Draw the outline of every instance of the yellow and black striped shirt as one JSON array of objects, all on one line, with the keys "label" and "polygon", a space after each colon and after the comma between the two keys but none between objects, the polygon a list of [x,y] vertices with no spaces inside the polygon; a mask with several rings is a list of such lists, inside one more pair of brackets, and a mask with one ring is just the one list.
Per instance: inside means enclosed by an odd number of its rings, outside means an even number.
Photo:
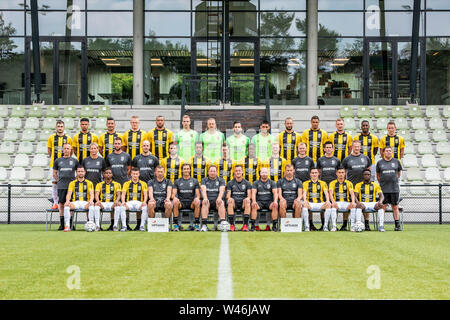
[{"label": "yellow and black striped shirt", "polygon": [[189,159],[189,163],[191,167],[191,176],[196,179],[201,183],[201,179],[205,177],[207,177],[207,173],[208,169],[211,164],[210,160],[203,156],[199,158],[195,156],[194,156]]},{"label": "yellow and black striped shirt", "polygon": [[131,201],[138,201],[142,202],[144,199],[144,194],[148,191],[148,187],[147,183],[140,180],[136,183],[135,184],[132,180],[128,180],[130,181],[125,182],[121,190],[121,192],[125,192],[126,196],[125,195],[125,200],[126,202]]},{"label": "yellow and black striped shirt", "polygon": [[371,182],[367,184],[362,181],[362,182],[357,183],[355,187],[354,192],[358,194],[358,200],[361,202],[376,202],[377,196],[378,194],[383,193],[379,184],[375,182]]},{"label": "yellow and black striped shirt", "polygon": [[118,194],[121,190],[121,186],[118,182],[114,181],[112,181],[108,185],[104,180],[96,185],[95,191],[100,193],[99,194],[99,201],[102,202],[114,202],[119,199],[117,198]]},{"label": "yellow and black striped shirt", "polygon": [[171,180],[172,184],[177,179],[182,177],[182,165],[184,164],[184,160],[179,157],[174,158],[166,157],[168,158],[164,158],[161,162],[160,165],[164,167],[165,171],[165,178]]},{"label": "yellow and black striped shirt", "polygon": [[234,167],[236,164],[232,159],[228,159],[226,160],[222,158],[218,160],[213,163],[217,166],[217,176],[223,178],[225,182],[225,184],[229,181],[233,179]]},{"label": "yellow and black striped shirt", "polygon": [[294,131],[290,133],[283,131],[278,136],[278,142],[280,146],[280,158],[284,158],[288,161],[289,165],[296,156],[297,158],[297,150],[298,144],[302,141],[302,137],[299,133]]},{"label": "yellow and black striped shirt", "polygon": [[379,145],[380,149],[384,149],[387,146],[391,146],[392,148],[393,153],[393,157],[400,160],[400,150],[406,147],[405,146],[404,138],[398,135],[392,136],[385,135],[380,139],[380,143]]},{"label": "yellow and black striped shirt", "polygon": [[106,159],[107,156],[114,151],[114,139],[117,137],[121,138],[123,143],[123,137],[119,133],[115,132],[111,134],[107,132],[106,132],[99,136],[98,142],[99,148],[102,148],[102,157]]},{"label": "yellow and black striped shirt", "polygon": [[75,180],[71,181],[68,188],[72,193],[71,200],[71,202],[80,201],[88,201],[95,200],[90,198],[90,192],[95,190],[92,182],[88,180],[84,179],[83,181],[79,181],[78,179]]},{"label": "yellow and black striped shirt", "polygon": [[59,136],[55,133],[48,138],[47,147],[51,149],[50,169],[51,168],[53,168],[54,162],[57,159],[63,156],[63,145],[67,143],[71,145],[72,147],[72,140],[69,136],[65,135]]},{"label": "yellow and black striped shirt", "polygon": [[152,154],[156,156],[160,161],[165,158],[169,156],[169,144],[174,142],[174,136],[173,132],[167,129],[159,130],[155,128],[147,132],[147,140],[149,140],[151,144],[151,150]]},{"label": "yellow and black striped shirt", "polygon": [[352,144],[352,136],[346,132],[345,132],[341,134],[336,131],[336,132],[331,133],[328,137],[328,141],[333,142],[334,156],[337,158],[341,161],[346,157],[349,155],[349,149]]},{"label": "yellow and black striped shirt", "polygon": [[314,163],[316,163],[318,159],[324,154],[323,148],[323,144],[327,141],[327,132],[321,129],[316,130],[308,129],[302,132],[302,142],[306,143],[307,147],[307,156],[313,159]]},{"label": "yellow and black striped shirt", "polygon": [[91,155],[89,150],[91,143],[95,142],[96,144],[98,141],[97,136],[94,134],[90,132],[86,133],[85,134],[80,131],[79,133],[75,134],[72,140],[72,144],[73,148],[77,148],[77,152],[76,156],[80,164],[81,162],[82,164],[82,160],[87,157]]},{"label": "yellow and black striped shirt", "polygon": [[329,186],[329,190],[333,190],[333,195],[334,201],[339,202],[351,202],[352,198],[351,197],[351,191],[353,191],[353,183],[348,180],[344,180],[341,184],[337,179],[332,181],[331,181]]},{"label": "yellow and black striped shirt", "polygon": [[379,148],[379,141],[378,137],[373,134],[364,135],[361,133],[357,135],[356,135],[353,140],[357,140],[361,141],[361,153],[362,153],[371,159],[373,165],[374,163],[375,165],[375,148]]},{"label": "yellow and black striped shirt", "polygon": [[265,167],[269,169],[269,174],[270,180],[272,180],[276,182],[284,177],[285,168],[287,163],[287,160],[283,158],[280,157],[276,158],[272,158],[272,157],[266,161],[262,162],[262,167]]},{"label": "yellow and black striped shirt", "polygon": [[131,155],[131,160],[133,160],[135,156],[141,154],[142,152],[142,145],[143,141],[147,140],[147,133],[143,130],[140,129],[136,131],[132,131],[131,129],[124,133],[123,138],[122,136],[123,143],[126,148],[126,152]]},{"label": "yellow and black striped shirt", "polygon": [[237,163],[243,166],[244,170],[243,175],[245,180],[246,179],[247,180],[252,184],[260,178],[259,173],[260,168],[262,167],[262,163],[259,159],[246,157],[242,159]]},{"label": "yellow and black striped shirt", "polygon": [[306,180],[308,181],[303,182],[303,190],[306,191],[306,200],[312,203],[321,203],[326,201],[325,191],[326,192],[328,192],[328,188],[326,183],[324,181],[320,180],[316,181],[317,182],[312,182],[312,180]]}]

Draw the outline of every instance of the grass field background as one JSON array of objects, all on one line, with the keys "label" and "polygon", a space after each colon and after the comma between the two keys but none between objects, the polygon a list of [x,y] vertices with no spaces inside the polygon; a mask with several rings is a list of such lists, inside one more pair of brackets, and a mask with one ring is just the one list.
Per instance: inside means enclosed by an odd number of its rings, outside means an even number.
[{"label": "grass field background", "polygon": [[[386,233],[372,232],[355,233],[347,232],[314,232],[297,234],[266,232],[247,233],[237,232],[228,234],[233,283],[233,297],[239,299],[450,299],[450,225],[405,225],[405,232],[393,232],[393,226],[388,224]],[[218,262],[221,239],[221,232],[196,233],[192,232],[167,233],[117,232],[100,232],[90,233],[79,231],[67,233],[55,231],[45,232],[44,225],[0,225],[0,299],[141,299],[215,299],[217,294]],[[78,266],[80,271],[80,289],[71,289],[65,284],[71,275],[67,271],[68,266]],[[380,289],[368,289],[367,280],[372,274],[367,273],[368,266],[377,266],[380,271]]]}]

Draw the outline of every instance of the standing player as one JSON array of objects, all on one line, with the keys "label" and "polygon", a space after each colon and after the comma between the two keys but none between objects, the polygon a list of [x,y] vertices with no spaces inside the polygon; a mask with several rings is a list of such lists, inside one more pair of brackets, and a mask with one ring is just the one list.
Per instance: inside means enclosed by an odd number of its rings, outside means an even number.
[{"label": "standing player", "polygon": [[303,195],[302,184],[301,180],[294,177],[294,166],[291,164],[286,164],[285,175],[283,179],[278,180],[277,185],[279,201],[279,207],[280,217],[285,218],[287,209],[292,209],[294,212],[294,218],[300,218],[302,206],[301,201]]},{"label": "standing player", "polygon": [[73,153],[75,154],[79,163],[82,163],[83,159],[90,155],[89,148],[91,143],[98,141],[97,136],[89,131],[89,119],[83,117],[80,121],[80,125],[81,131],[74,135],[72,141]]},{"label": "standing player", "polygon": [[231,178],[232,180],[234,167],[236,164],[229,156],[229,149],[227,144],[223,144],[222,149],[222,158],[214,162],[214,165],[216,165],[217,171],[217,175],[222,178],[224,179],[226,185]]},{"label": "standing player", "polygon": [[174,142],[175,142],[173,132],[165,128],[165,120],[163,116],[156,116],[156,127],[147,133],[147,138],[150,142],[152,147],[151,151],[153,155],[157,157],[159,161],[169,156],[169,145]]},{"label": "standing player", "polygon": [[[64,205],[66,202],[66,198],[68,187],[70,183],[75,177],[76,169],[79,165],[77,160],[71,156],[72,152],[72,148],[70,143],[63,144],[63,156],[55,159],[53,166],[53,178],[57,183],[57,195],[59,203],[60,222],[60,226],[58,230],[64,230],[65,223],[64,218]],[[70,220],[70,224],[72,225],[72,220]]]},{"label": "standing player", "polygon": [[155,170],[155,178],[149,181],[148,182],[148,193],[149,197],[148,208],[150,218],[155,218],[155,212],[158,211],[164,212],[165,218],[170,218],[172,211],[172,203],[171,198],[173,185],[170,180],[164,178],[165,172],[162,166],[158,165]]},{"label": "standing player", "polygon": [[[257,231],[255,224],[256,219],[258,214],[258,210],[266,209],[271,211],[271,216],[273,224],[272,229],[273,231],[277,231],[278,207],[278,196],[277,187],[275,182],[269,179],[269,170],[263,166],[260,171],[260,179],[254,182],[252,188],[251,222],[251,231]],[[267,215],[267,225],[265,231],[270,231],[269,221],[269,217]]]},{"label": "standing player", "polygon": [[260,125],[260,132],[252,137],[251,143],[255,145],[256,149],[256,157],[263,162],[267,160],[271,157],[272,153],[272,145],[275,140],[273,136],[269,133],[270,129],[270,125],[268,121],[264,120]]},{"label": "standing player", "polygon": [[226,141],[230,151],[230,158],[235,162],[247,157],[247,150],[250,140],[247,136],[242,133],[243,131],[241,123],[242,122],[236,121],[233,124],[233,135],[227,138]]},{"label": "standing player", "polygon": [[334,156],[341,161],[350,154],[351,150],[352,142],[352,136],[345,131],[345,124],[343,118],[338,118],[336,121],[336,131],[332,133],[328,136],[328,141],[332,142],[334,151]]},{"label": "standing player", "polygon": [[195,152],[194,156],[191,157],[188,162],[191,167],[191,169],[192,177],[198,180],[199,184],[203,178],[207,176],[207,172],[209,167],[211,164],[209,160],[210,159],[205,158],[203,154],[203,145],[201,141],[197,141],[195,144]]},{"label": "standing player", "polygon": [[[96,211],[95,215],[99,215],[100,210],[107,210],[111,211],[111,224],[107,231],[118,231],[118,223],[121,218],[122,227],[126,230],[126,218],[125,211],[123,211],[120,203],[121,195],[121,186],[119,183],[112,180],[113,173],[112,172],[112,168],[108,167],[103,170],[103,181],[97,184],[95,188],[95,207],[94,207]],[[98,228],[100,229],[100,225],[98,224]]]},{"label": "standing player", "polygon": [[375,157],[378,151],[379,142],[378,137],[370,132],[370,126],[369,121],[363,120],[361,123],[361,133],[356,135],[353,140],[357,140],[361,141],[361,149],[363,154],[371,159],[371,165],[370,169],[372,173],[372,177],[371,180],[374,181],[375,179],[375,173],[376,169],[375,164]]},{"label": "standing player", "polygon": [[250,216],[251,208],[251,191],[252,187],[251,183],[243,178],[243,169],[242,165],[237,165],[234,170],[234,179],[227,183],[226,188],[227,212],[230,225],[230,231],[235,231],[234,214],[236,209],[243,209],[244,218],[244,222],[241,231],[248,231],[248,225]]},{"label": "standing player", "polygon": [[285,118],[285,130],[281,132],[278,136],[278,144],[279,142],[281,152],[280,153],[281,158],[285,158],[289,164],[293,162],[291,161],[297,156],[298,144],[302,141],[302,137],[300,133],[294,131],[293,129],[294,123],[292,117]]},{"label": "standing player", "polygon": [[[379,223],[379,231],[384,233],[384,213],[383,204],[384,196],[382,192],[381,188],[378,183],[371,181],[371,170],[367,169],[363,173],[363,181],[359,183],[355,186],[354,190],[356,201],[356,221],[360,221],[360,217],[362,212],[364,213],[365,227],[365,231],[370,231],[369,218],[369,214],[375,210],[377,210]],[[376,201],[378,195],[379,200]]]},{"label": "standing player", "polygon": [[[141,211],[141,214],[137,213],[137,224],[134,231],[140,230],[141,231],[145,231],[145,226],[148,219],[148,210],[147,206],[148,192],[148,188],[147,183],[139,179],[139,169],[135,168],[131,168],[131,179],[124,183],[122,187],[121,198],[122,206],[122,210],[132,210]],[[131,229],[128,225],[128,220],[127,223],[127,230]]]},{"label": "standing player", "polygon": [[[346,179],[346,173],[344,167],[339,167],[337,171],[337,179],[332,181],[329,185],[329,189],[332,208],[331,213],[332,224],[333,226],[331,231],[336,231],[336,227],[337,213],[338,210],[346,211],[350,211],[351,223],[351,231],[354,232],[354,218],[356,214],[356,209],[355,197],[353,189],[353,185],[350,181]],[[343,224],[340,231],[346,231],[347,229],[348,217],[349,213],[344,211],[343,216]],[[328,231],[328,224],[330,217],[326,215],[325,220],[325,227],[324,231]]]},{"label": "standing player", "polygon": [[131,116],[130,122],[131,128],[123,134],[123,144],[127,153],[131,156],[131,160],[133,160],[135,156],[142,152],[142,145],[143,141],[147,140],[147,134],[144,130],[140,129],[140,120],[138,116],[134,115],[135,116]]},{"label": "standing player", "polygon": [[143,181],[148,181],[154,178],[154,173],[155,167],[159,165],[159,161],[157,157],[150,153],[150,142],[146,139],[142,144],[142,153],[136,156],[131,162],[131,166],[139,169],[140,173],[140,179]]},{"label": "standing player", "polygon": [[[88,210],[87,217],[89,221],[98,221],[100,218],[95,216],[94,203],[94,187],[91,181],[85,179],[85,175],[86,171],[80,164],[76,169],[76,179],[70,182],[68,188],[66,197],[66,201],[64,205],[64,219],[65,225],[64,232],[70,231],[69,225],[69,221],[73,225],[71,217],[71,210]],[[97,228],[96,231],[100,231]]]},{"label": "standing player", "polygon": [[323,145],[327,140],[327,132],[319,128],[320,121],[318,116],[313,116],[311,119],[311,128],[303,131],[302,136],[302,141],[306,144],[307,152],[306,154],[313,159],[314,163],[316,163],[318,159],[323,155]]},{"label": "standing player", "polygon": [[248,157],[241,159],[238,163],[243,166],[244,172],[244,179],[248,180],[252,185],[254,181],[255,181],[259,179],[259,171],[262,166],[262,164],[260,160],[256,158],[256,148],[254,144],[250,143],[248,147]]},{"label": "standing player", "polygon": [[377,179],[379,181],[384,197],[383,203],[384,205],[383,210],[386,211],[387,204],[390,204],[392,208],[395,225],[395,231],[400,231],[399,216],[399,195],[400,191],[399,186],[399,179],[401,175],[401,171],[403,170],[401,163],[397,158],[393,158],[393,147],[389,146],[385,146],[383,154],[383,159],[379,160],[376,165]]},{"label": "standing player", "polygon": [[310,173],[311,169],[315,167],[315,166],[314,162],[312,158],[306,155],[307,151],[307,146],[305,143],[301,142],[298,146],[298,156],[292,160],[292,164],[294,165],[295,171],[295,177],[299,179],[303,182],[304,182],[310,179]]},{"label": "standing player", "polygon": [[371,159],[361,153],[361,142],[358,140],[354,140],[352,144],[352,150],[351,154],[342,161],[342,165],[347,171],[347,179],[351,181],[353,185],[355,185],[363,180],[362,177],[362,173],[365,169],[370,168],[371,163]]},{"label": "standing player", "polygon": [[184,164],[184,160],[179,157],[178,154],[177,150],[177,146],[174,142],[169,145],[169,156],[161,161],[161,165],[162,165],[166,173],[166,178],[170,180],[173,184],[182,174],[182,165]]},{"label": "standing player", "polygon": [[98,141],[99,151],[101,155],[105,160],[107,156],[114,151],[114,140],[117,136],[118,137],[122,139],[122,135],[116,132],[116,124],[115,120],[111,117],[107,118],[106,127],[107,125],[107,131],[99,136]]},{"label": "standing player", "polygon": [[106,159],[106,166],[111,167],[113,175],[113,180],[123,185],[129,178],[131,167],[131,159],[130,155],[122,150],[122,139],[117,136],[114,140],[114,149],[113,153],[109,154]]},{"label": "standing player", "polygon": [[201,204],[200,199],[200,187],[197,179],[192,178],[190,174],[190,168],[189,164],[182,164],[182,175],[179,179],[175,180],[172,191],[174,224],[175,224],[175,232],[176,230],[176,226],[180,225],[178,221],[179,213],[180,209],[192,209],[194,212],[195,223],[194,230],[199,232],[200,214],[200,208]]},{"label": "standing player", "polygon": [[319,172],[317,168],[312,168],[310,174],[311,179],[307,181],[303,182],[303,201],[302,216],[304,223],[304,231],[311,231],[309,230],[317,231],[313,223],[313,219],[312,210],[321,210],[321,216],[322,226],[325,222],[324,219],[323,210],[325,210],[326,215],[330,215],[331,211],[331,204],[329,199],[328,188],[325,182],[318,179],[319,175]]},{"label": "standing player", "polygon": [[263,167],[267,167],[269,170],[269,179],[274,181],[275,182],[276,182],[284,176],[285,168],[287,163],[287,159],[281,158],[279,154],[280,150],[280,147],[277,141],[272,144],[272,154],[270,158],[264,162],[262,164]]},{"label": "standing player", "polygon": [[175,139],[178,146],[178,153],[181,159],[187,160],[194,156],[195,152],[195,145],[199,138],[197,131],[190,129],[191,121],[189,115],[185,114],[182,119],[182,129],[176,134]]},{"label": "standing player", "polygon": [[210,209],[213,210],[217,210],[221,226],[225,219],[225,205],[224,201],[225,195],[225,180],[217,175],[217,168],[215,165],[211,165],[208,169],[208,176],[202,179],[201,183],[202,205],[201,209],[202,223],[201,231],[208,232],[208,228],[206,223]]},{"label": "standing player", "polygon": [[321,180],[326,182],[328,186],[329,183],[337,178],[336,173],[338,167],[339,169],[341,162],[337,157],[333,156],[333,145],[331,141],[324,142],[325,155],[319,158],[317,162],[317,167],[319,170],[319,175]]},{"label": "standing player", "polygon": [[90,156],[84,158],[81,164],[86,170],[86,179],[92,182],[95,188],[98,183],[102,181],[102,172],[106,167],[106,163],[104,158],[98,156],[98,146],[95,142],[90,145],[89,151],[90,149]]},{"label": "standing player", "polygon": [[384,149],[389,145],[392,149],[393,154],[393,158],[400,160],[403,158],[404,153],[405,143],[404,138],[396,134],[396,126],[394,121],[390,121],[387,125],[387,129],[388,133],[380,139],[380,145],[379,143],[381,157],[384,158]]},{"label": "standing player", "polygon": [[[72,140],[69,136],[65,134],[65,123],[61,120],[56,121],[56,133],[52,134],[48,139],[47,146],[48,150],[48,154],[50,158],[50,169],[53,169],[54,164],[55,160],[63,156],[63,146],[67,143],[72,146]],[[52,209],[58,209],[58,202],[59,204],[58,194],[57,179],[56,181],[52,174],[52,197],[54,203]],[[62,203],[64,203],[66,199],[62,199]]]},{"label": "standing player", "polygon": [[216,122],[214,118],[209,118],[207,121],[207,130],[200,135],[200,139],[203,144],[204,156],[212,162],[214,162],[219,159],[222,157],[221,150],[222,146],[225,141],[224,134],[218,130],[217,131]]}]

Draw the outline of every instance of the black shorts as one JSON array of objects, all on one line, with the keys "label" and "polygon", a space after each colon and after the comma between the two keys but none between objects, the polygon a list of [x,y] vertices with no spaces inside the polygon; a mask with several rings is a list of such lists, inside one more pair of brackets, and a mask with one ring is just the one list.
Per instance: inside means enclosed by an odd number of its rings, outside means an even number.
[{"label": "black shorts", "polygon": [[293,208],[294,202],[294,200],[288,200],[286,199],[287,206],[286,209],[295,209]]},{"label": "black shorts", "polygon": [[66,198],[68,190],[69,189],[57,189],[58,201],[60,204],[64,204],[66,202]]},{"label": "black shorts", "polygon": [[399,201],[399,192],[395,193],[382,193],[384,194],[384,198],[383,203],[384,204],[398,205]]},{"label": "black shorts", "polygon": [[165,199],[155,199],[156,203],[155,207],[155,211],[165,211],[164,203]]},{"label": "black shorts", "polygon": [[269,205],[270,207],[270,204],[274,201],[257,201],[257,203],[260,209],[261,210],[265,209],[270,210]]},{"label": "black shorts", "polygon": [[180,200],[182,206],[181,209],[191,209],[191,205],[193,201],[192,199],[192,201],[186,200],[188,201],[184,201]]}]

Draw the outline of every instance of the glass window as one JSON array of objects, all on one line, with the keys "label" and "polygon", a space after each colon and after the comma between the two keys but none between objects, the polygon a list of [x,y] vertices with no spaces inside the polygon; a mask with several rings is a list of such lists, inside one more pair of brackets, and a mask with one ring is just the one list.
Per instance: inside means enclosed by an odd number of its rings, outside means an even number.
[{"label": "glass window", "polygon": [[230,26],[230,36],[258,36],[257,15],[256,11],[252,12],[241,12],[235,11],[230,13],[230,22],[229,20]]},{"label": "glass window", "polygon": [[[41,0],[39,1],[38,2],[38,9],[41,10],[67,10],[69,1],[53,0]],[[85,8],[85,0],[72,0],[72,6],[73,10],[84,10]],[[27,2],[27,8],[31,9],[30,8],[31,6],[29,0]],[[21,1],[24,2],[24,0]]]},{"label": "glass window", "polygon": [[428,12],[427,15],[427,36],[447,36],[449,35],[450,25],[450,12]]},{"label": "glass window", "polygon": [[133,36],[133,12],[88,12],[88,36]]},{"label": "glass window", "polygon": [[88,10],[133,10],[133,0],[89,0],[87,1],[88,5]]},{"label": "glass window", "polygon": [[346,39],[332,38],[319,38],[318,45],[318,103],[328,105],[341,105],[345,104],[354,105],[363,103],[362,97],[363,83],[363,40],[347,38]]},{"label": "glass window", "polygon": [[260,28],[261,32],[261,36],[273,36],[277,37],[288,36],[303,36],[307,33],[306,13],[300,12],[294,12],[290,13],[286,12],[261,12]]},{"label": "glass window", "polygon": [[145,10],[190,10],[191,4],[190,5],[190,0],[145,0]]},{"label": "glass window", "polygon": [[363,36],[363,13],[353,12],[318,12],[319,30],[319,36],[323,36],[327,35],[332,36]]},{"label": "glass window", "polygon": [[[75,11],[71,14],[64,12],[51,12],[39,11],[39,32],[41,36],[85,36],[85,12]],[[31,12],[27,10],[27,35],[31,35]]]},{"label": "glass window", "polygon": [[[369,9],[370,6],[377,6],[381,9],[388,10],[413,10],[414,4],[414,0],[366,0],[366,9]],[[422,10],[425,7],[424,0],[422,0],[421,5]]]},{"label": "glass window", "polygon": [[302,38],[276,38],[266,39],[262,38],[260,45],[260,69],[261,75],[268,75],[269,81],[269,93],[270,103],[276,105],[286,105],[290,104],[295,105],[306,105],[306,39]]},{"label": "glass window", "polygon": [[145,15],[145,32],[146,36],[190,36],[190,13],[186,12],[146,12]]},{"label": "glass window", "polygon": [[4,0],[0,1],[0,9],[23,9],[23,6],[24,0]]},{"label": "glass window", "polygon": [[24,97],[25,99],[24,90],[24,68],[25,64],[24,53],[24,38],[15,38],[12,37],[8,38],[0,38],[0,104],[25,104]]},{"label": "glass window", "polygon": [[318,9],[321,10],[362,10],[363,8],[363,0],[341,0],[337,1],[333,0],[319,0],[318,3]]},{"label": "glass window", "polygon": [[306,0],[275,0],[277,1],[271,0],[261,0],[260,5],[261,10],[306,10]]},{"label": "glass window", "polygon": [[450,105],[450,99],[450,39],[446,38],[428,38],[426,46],[426,80],[427,104],[444,105]]},{"label": "glass window", "polygon": [[447,0],[427,0],[427,10],[450,10],[450,2]]},{"label": "glass window", "polygon": [[[412,28],[413,12],[379,12],[366,12],[366,36],[411,36]],[[420,29],[420,35],[423,36],[424,34],[424,15],[425,14],[421,13],[421,19],[419,27]],[[386,27],[382,28],[383,24]]]},{"label": "glass window", "polygon": [[2,11],[0,14],[0,36],[1,36],[24,35],[24,14],[22,10],[22,12],[8,11]]}]

